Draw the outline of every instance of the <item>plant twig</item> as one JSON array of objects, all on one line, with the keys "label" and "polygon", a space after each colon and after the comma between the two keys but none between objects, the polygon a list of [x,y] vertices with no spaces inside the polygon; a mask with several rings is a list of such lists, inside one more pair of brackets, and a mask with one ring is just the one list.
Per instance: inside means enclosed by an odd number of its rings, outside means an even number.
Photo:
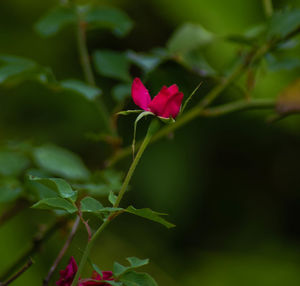
[{"label": "plant twig", "polygon": [[5,282],[3,283],[0,282],[0,286],[6,286],[13,282],[15,280],[19,277],[27,270],[28,270],[33,263],[32,259],[30,257],[28,261],[15,275],[14,275],[9,279]]},{"label": "plant twig", "polygon": [[[76,7],[78,21],[77,26],[77,39],[79,56],[84,75],[86,81],[89,85],[96,86],[95,78],[93,72],[88,51],[86,39],[86,22],[82,18],[80,8]],[[101,98],[97,98],[97,101],[95,101],[96,107],[99,111],[107,130],[112,134],[114,133],[110,120],[110,116]]]},{"label": "plant twig", "polygon": [[[157,122],[152,121],[149,126],[147,134],[138,151],[132,163],[126,176],[116,201],[113,207],[117,208],[119,205],[126,191],[135,169],[151,139],[153,131],[156,127]],[[72,286],[76,286],[78,282],[80,276],[87,261],[92,248],[96,240],[103,231],[116,216],[116,213],[112,213],[103,223],[94,234],[87,244],[80,262],[78,269],[71,285]]]},{"label": "plant twig", "polygon": [[64,220],[60,220],[55,223],[44,232],[42,233],[43,234],[39,233],[33,238],[31,245],[27,251],[19,258],[1,275],[0,280],[0,281],[4,281],[7,279],[16,271],[27,261],[29,257],[33,256],[48,239],[60,228],[66,223],[66,222],[65,218]]},{"label": "plant twig", "polygon": [[48,285],[51,278],[58,265],[63,257],[65,253],[69,247],[75,235],[79,225],[80,219],[80,218],[78,215],[74,223],[69,235],[66,241],[58,255],[50,269],[46,277],[43,282],[43,286],[47,286]]}]

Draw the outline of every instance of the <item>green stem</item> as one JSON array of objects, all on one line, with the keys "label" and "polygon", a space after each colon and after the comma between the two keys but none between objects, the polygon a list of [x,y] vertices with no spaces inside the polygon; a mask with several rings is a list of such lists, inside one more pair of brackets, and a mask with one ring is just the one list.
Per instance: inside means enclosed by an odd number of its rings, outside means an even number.
[{"label": "green stem", "polygon": [[[89,85],[96,86],[95,78],[93,72],[88,51],[87,47],[86,38],[86,22],[82,19],[81,12],[78,7],[75,7],[77,12],[78,21],[77,26],[77,39],[79,56],[84,75],[86,81]],[[110,116],[101,98],[98,98],[96,102],[95,102],[101,116],[104,122],[106,128],[111,134],[116,135],[112,127],[110,120]]]},{"label": "green stem", "polygon": [[[254,99],[250,101],[248,100],[241,100],[233,102],[216,107],[207,109],[203,109],[198,106],[194,107],[186,113],[179,117],[174,124],[169,125],[163,128],[154,135],[149,143],[152,143],[164,137],[168,134],[176,130],[187,123],[198,117],[208,117],[219,116],[224,115],[229,113],[249,109],[274,108],[275,104],[275,100],[269,99]],[[110,167],[115,164],[122,159],[130,155],[132,150],[130,146],[124,148],[118,153],[108,161]],[[140,146],[140,142],[136,142],[136,147]]]},{"label": "green stem", "polygon": [[[126,176],[116,201],[113,207],[118,207],[127,189],[129,183],[131,179],[136,167],[142,156],[145,150],[151,139],[152,135],[153,124],[151,123],[148,130],[147,134],[138,151],[136,156],[131,165]],[[112,213],[102,224],[92,237],[88,242],[85,249],[79,265],[78,270],[75,276],[71,286],[76,286],[78,283],[79,278],[84,268],[92,248],[96,240],[103,231],[109,224],[114,218],[116,216]]]},{"label": "green stem", "polygon": [[263,2],[264,10],[267,17],[271,17],[273,13],[273,7],[272,0],[262,0]]}]

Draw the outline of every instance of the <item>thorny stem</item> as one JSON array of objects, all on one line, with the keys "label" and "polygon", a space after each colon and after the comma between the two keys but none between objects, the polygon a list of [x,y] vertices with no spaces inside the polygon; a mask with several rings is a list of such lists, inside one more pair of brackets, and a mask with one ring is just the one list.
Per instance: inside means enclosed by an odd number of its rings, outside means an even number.
[{"label": "thorny stem", "polygon": [[9,279],[5,282],[3,283],[0,282],[0,286],[6,286],[13,282],[15,280],[20,276],[27,270],[30,268],[33,263],[32,259],[30,257],[28,261],[15,275],[14,275]]},{"label": "thorny stem", "polygon": [[47,286],[48,285],[51,278],[58,265],[63,257],[65,253],[69,247],[75,235],[79,225],[80,219],[80,218],[78,215],[74,222],[73,226],[67,239],[61,250],[58,255],[50,269],[46,277],[43,282],[43,286]]},{"label": "thorny stem", "polygon": [[[113,207],[117,208],[119,205],[125,193],[136,167],[142,156],[151,139],[152,135],[152,133],[150,129],[152,123],[151,123],[146,136],[143,141],[129,169],[122,186],[115,203]],[[71,286],[76,286],[78,282],[80,276],[86,263],[92,248],[96,240],[103,231],[116,216],[116,214],[112,213],[102,224],[94,234],[88,242],[85,249],[79,265],[78,270],[74,278]]]},{"label": "thorny stem", "polygon": [[33,256],[40,248],[42,244],[43,244],[60,228],[64,225],[66,221],[64,220],[59,220],[50,227],[43,233],[41,234],[39,233],[33,238],[31,247],[15,262],[1,275],[0,280],[0,281],[4,281],[7,279],[16,271],[27,261],[29,257]]}]

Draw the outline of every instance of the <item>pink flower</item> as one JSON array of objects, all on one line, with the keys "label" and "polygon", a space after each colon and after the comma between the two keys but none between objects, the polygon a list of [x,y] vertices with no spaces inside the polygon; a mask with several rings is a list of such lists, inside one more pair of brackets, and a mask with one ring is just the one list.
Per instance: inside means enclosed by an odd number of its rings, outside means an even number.
[{"label": "pink flower", "polygon": [[78,268],[75,260],[73,256],[72,256],[69,261],[69,263],[66,268],[65,270],[61,270],[60,273],[60,278],[56,283],[56,285],[61,286],[69,286],[71,285]]},{"label": "pink flower", "polygon": [[95,271],[94,270],[92,277],[88,279],[81,280],[79,286],[110,286],[111,284],[102,281],[113,281],[114,279],[112,278],[113,274],[111,271],[103,271],[101,275]]},{"label": "pink flower", "polygon": [[[107,281],[114,281],[113,274],[111,271],[103,271],[101,275],[95,271],[94,271],[91,278],[83,279],[79,278],[78,285],[79,286],[110,286],[112,285],[106,282]],[[75,257],[71,257],[69,263],[66,268],[65,270],[61,270],[60,273],[60,278],[56,283],[56,285],[61,286],[71,286],[72,283],[78,269],[76,262],[74,258]]]},{"label": "pink flower", "polygon": [[135,78],[132,84],[132,89],[131,89],[133,101],[141,108],[146,111],[149,111],[160,117],[167,118],[176,118],[180,110],[181,105],[183,98],[183,93],[179,91],[178,87],[175,83],[169,87],[163,86],[159,93],[151,100],[150,94],[139,78]]}]

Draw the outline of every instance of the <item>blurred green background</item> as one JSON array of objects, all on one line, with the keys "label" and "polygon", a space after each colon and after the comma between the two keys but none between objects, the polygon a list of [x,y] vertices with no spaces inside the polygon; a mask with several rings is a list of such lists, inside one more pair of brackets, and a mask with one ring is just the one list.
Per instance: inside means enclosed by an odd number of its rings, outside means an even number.
[{"label": "blurred green background", "polygon": [[[212,119],[199,118],[176,132],[174,140],[165,139],[151,146],[146,152],[133,178],[130,191],[124,204],[134,201],[137,207],[150,207],[155,210],[169,213],[168,219],[178,226],[168,231],[159,225],[129,216],[120,217],[99,240],[91,257],[103,269],[111,270],[113,261],[123,262],[126,256],[151,257],[151,263],[146,269],[157,281],[159,285],[212,286],[278,286],[300,286],[299,211],[299,196],[300,120],[296,115],[272,124],[265,122],[270,113],[265,111],[248,111]],[[62,92],[56,92],[34,81],[27,81],[15,86],[0,86],[0,144],[10,141],[25,141],[35,145],[50,142],[69,149],[81,156],[86,164],[92,169],[100,168],[108,148],[104,143],[92,141],[85,135],[91,132],[100,133],[103,127],[95,106],[82,97]],[[89,50],[102,49],[125,50],[130,49],[140,52],[146,52],[153,48],[165,45],[172,32],[181,24],[187,22],[199,23],[209,30],[221,36],[242,33],[249,28],[266,20],[261,1],[257,0],[212,0],[208,1],[196,0],[151,0],[116,0],[99,2],[122,8],[134,20],[134,28],[127,37],[120,39],[105,31],[93,31],[87,35]],[[58,79],[73,78],[84,79],[78,59],[74,27],[67,28],[51,38],[43,39],[32,28],[39,18],[55,5],[57,1],[20,0],[0,1],[0,53],[26,57],[51,68]],[[11,221],[0,228],[0,271],[4,269],[18,257],[28,246],[39,225],[52,219],[48,212],[26,209]],[[63,242],[66,233],[60,231],[43,246],[33,267],[11,285],[40,285]],[[199,78],[174,63],[166,63],[158,70],[150,74],[147,83],[152,94],[156,93],[162,84],[177,83],[186,94],[190,93],[199,82]],[[255,97],[275,98],[284,87],[299,77],[299,69],[260,73],[256,88],[253,92]],[[207,53],[213,67],[220,71],[229,62],[237,48],[227,43],[215,44]],[[114,84],[114,80],[98,76],[97,81],[103,90],[103,98],[112,111],[115,102],[111,97],[110,87]],[[126,144],[131,142],[134,116],[119,119],[119,128]],[[86,235],[82,227],[68,253],[79,259]],[[275,1],[274,8],[299,7],[300,1]],[[126,171],[131,158],[127,158],[117,165],[118,170]],[[210,89],[212,83],[205,79],[198,96]],[[234,88],[223,95],[223,100],[234,98]],[[61,270],[66,264],[67,256],[60,265]],[[139,76],[138,71],[132,70],[132,76]],[[128,101],[127,108],[134,105]],[[138,133],[144,134],[141,126]],[[0,211],[7,206],[0,205]]]}]

